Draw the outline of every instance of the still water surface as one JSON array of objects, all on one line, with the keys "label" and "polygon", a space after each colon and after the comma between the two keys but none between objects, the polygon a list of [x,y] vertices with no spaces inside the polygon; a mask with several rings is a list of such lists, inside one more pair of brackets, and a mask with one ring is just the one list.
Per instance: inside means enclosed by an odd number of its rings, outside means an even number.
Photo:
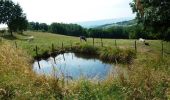
[{"label": "still water surface", "polygon": [[39,74],[52,75],[56,77],[63,77],[73,79],[77,79],[81,77],[83,77],[89,79],[105,79],[110,72],[114,72],[114,65],[112,64],[105,63],[98,59],[94,57],[90,57],[89,55],[85,55],[72,53],[64,53],[59,55],[54,58],[50,57],[49,59],[45,60],[43,60],[39,61],[40,66],[41,68],[39,69],[38,63],[36,60],[33,65],[33,70],[37,73]]}]

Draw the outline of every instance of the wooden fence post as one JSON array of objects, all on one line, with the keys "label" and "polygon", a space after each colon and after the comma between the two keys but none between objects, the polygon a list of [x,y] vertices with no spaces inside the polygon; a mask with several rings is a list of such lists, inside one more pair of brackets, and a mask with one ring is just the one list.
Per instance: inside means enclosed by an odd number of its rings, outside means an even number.
[{"label": "wooden fence post", "polygon": [[54,44],[52,42],[52,53],[54,53]]},{"label": "wooden fence post", "polygon": [[93,38],[93,48],[94,46],[94,36]]},{"label": "wooden fence post", "polygon": [[63,48],[63,41],[62,43],[62,50]]},{"label": "wooden fence post", "polygon": [[17,42],[15,40],[15,47],[18,48],[17,46]]},{"label": "wooden fence post", "polygon": [[137,52],[137,48],[136,39],[135,42],[135,52]]},{"label": "wooden fence post", "polygon": [[101,37],[101,45],[103,48],[103,42]]},{"label": "wooden fence post", "polygon": [[162,55],[162,59],[164,55],[164,50],[163,39],[162,42],[162,49],[161,51]]},{"label": "wooden fence post", "polygon": [[117,49],[117,41],[115,39],[115,46]]}]

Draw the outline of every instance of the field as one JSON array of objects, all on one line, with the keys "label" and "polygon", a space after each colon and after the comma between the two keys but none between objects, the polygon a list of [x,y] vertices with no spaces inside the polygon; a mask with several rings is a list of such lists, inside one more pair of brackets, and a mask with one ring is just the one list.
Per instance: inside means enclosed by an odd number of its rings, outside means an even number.
[{"label": "field", "polygon": [[[16,38],[10,38],[6,37],[5,40],[11,41],[14,46],[15,46],[17,44],[18,47],[26,50],[31,54],[33,53],[36,46],[40,47],[39,48],[39,49],[46,50],[51,50],[52,46],[53,43],[56,49],[62,47],[62,42],[64,47],[65,47],[73,45],[86,44],[83,40],[83,42],[80,42],[80,38],[79,37],[75,37],[60,35],[53,34],[49,33],[35,32],[25,32],[24,35],[16,35],[15,34]],[[151,45],[149,46],[144,46],[142,42],[137,41],[137,48],[139,52],[139,53],[147,51],[150,52],[154,53],[161,54],[162,45],[161,41],[157,40],[147,40],[147,42]],[[123,48],[130,48],[135,49],[135,40],[129,39],[102,39],[103,44],[104,46],[115,47],[115,40],[118,47]],[[164,42],[164,50],[166,57],[170,52],[170,43],[168,42]],[[96,39],[95,37],[94,44],[96,46],[101,46],[101,39]],[[88,38],[87,40],[87,44],[92,45],[93,45],[93,41],[92,38]],[[28,41],[28,37],[31,37],[29,36],[34,36],[34,40],[32,41]],[[16,42],[16,44],[14,43]]]},{"label": "field", "polygon": [[[92,38],[88,38],[88,42],[80,42],[79,37],[75,37],[59,35],[49,33],[35,32],[31,32],[27,31],[22,35],[15,34],[15,38],[4,37],[0,45],[1,54],[0,57],[0,75],[2,76],[0,79],[0,98],[17,99],[28,99],[30,96],[34,99],[78,99],[82,100],[91,99],[110,99],[110,98],[118,100],[126,99],[130,100],[135,99],[154,99],[163,100],[170,99],[170,64],[170,42],[163,42],[163,56],[162,53],[162,42],[159,40],[147,40],[150,46],[147,46],[137,40],[137,56],[134,60],[132,64],[124,65],[118,63],[118,66],[128,67],[128,76],[124,76],[122,73],[116,78],[109,77],[104,81],[100,83],[97,83],[85,80],[80,80],[72,82],[68,85],[64,85],[63,80],[57,80],[50,77],[39,76],[32,72],[31,67],[32,66],[30,62],[35,54],[35,47],[38,46],[40,54],[47,50],[52,50],[52,45],[53,43],[55,48],[61,48],[63,43],[63,47],[66,47],[83,44],[93,45],[93,41]],[[116,46],[115,43],[115,39],[102,39],[104,47],[109,47],[116,48],[116,47],[124,49],[135,49],[135,40],[121,39],[116,39]],[[102,48],[101,43],[101,39],[95,39],[94,46]],[[28,37],[34,36],[34,40],[28,42]]]}]

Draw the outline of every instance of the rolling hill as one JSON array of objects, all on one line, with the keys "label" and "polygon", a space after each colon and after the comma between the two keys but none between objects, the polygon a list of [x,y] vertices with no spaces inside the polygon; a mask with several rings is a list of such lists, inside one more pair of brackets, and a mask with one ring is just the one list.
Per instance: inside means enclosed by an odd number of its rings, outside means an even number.
[{"label": "rolling hill", "polygon": [[125,21],[123,21],[114,23],[101,25],[99,26],[94,27],[94,28],[105,29],[115,26],[129,26],[134,25],[138,22],[134,19],[131,20]]},{"label": "rolling hill", "polygon": [[82,26],[83,27],[88,28],[92,28],[104,25],[108,25],[119,22],[128,21],[133,19],[134,18],[130,18],[126,17],[128,18],[124,17],[126,18],[121,18],[107,19],[93,21],[79,22],[75,23]]}]

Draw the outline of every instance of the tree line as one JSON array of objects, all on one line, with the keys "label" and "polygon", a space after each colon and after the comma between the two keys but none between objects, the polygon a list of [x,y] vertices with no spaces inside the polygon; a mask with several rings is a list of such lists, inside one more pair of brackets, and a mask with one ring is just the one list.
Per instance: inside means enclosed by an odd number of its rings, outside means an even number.
[{"label": "tree line", "polygon": [[75,24],[71,24],[57,23],[53,23],[50,25],[48,25],[44,23],[33,22],[29,22],[29,26],[28,29],[34,31],[50,32],[56,34],[60,34],[72,36],[84,36],[88,37],[101,38],[101,37],[104,38],[129,38],[128,33],[129,35],[128,31],[126,31],[124,27],[114,27],[107,29],[90,28],[90,29],[83,28],[82,26]]},{"label": "tree line", "polygon": [[160,39],[170,41],[170,11],[170,1],[168,0],[158,0],[154,2],[153,0],[148,1],[148,0],[145,1],[141,0],[133,0],[130,4],[131,7],[133,12],[136,13],[136,17],[137,23],[136,25],[119,26],[115,26],[108,28],[94,28],[88,29],[84,28],[79,25],[75,24],[54,23],[50,24],[52,25],[47,25],[46,23],[30,22],[28,23],[26,16],[23,12],[22,8],[19,4],[15,4],[13,1],[9,0],[0,0],[0,23],[7,24],[8,26],[9,31],[11,34],[11,36],[13,36],[12,32],[17,32],[21,33],[28,28],[30,30],[36,31],[51,32],[51,33],[67,35],[74,36],[84,36],[98,38],[121,38],[125,39],[132,38],[132,39],[137,38],[156,39]]},{"label": "tree line", "polygon": [[144,29],[143,25],[139,24],[135,25],[119,26],[113,26],[109,28],[93,28],[87,29],[82,27],[82,26],[75,24],[56,23],[54,23],[50,24],[52,25],[48,25],[45,23],[33,22],[29,22],[28,29],[28,30],[35,31],[50,32],[55,34],[59,34],[73,36],[82,36],[98,38],[107,38],[124,39],[136,39],[140,38],[151,39],[162,39],[161,34],[157,34],[150,31],[152,30],[144,30]]},{"label": "tree line", "polygon": [[60,34],[74,36],[80,36],[82,35],[87,36],[86,32],[87,33],[85,28],[81,27],[80,25],[74,24],[57,23],[52,23],[51,25],[47,25],[46,23],[30,22],[29,21],[28,30],[36,31],[49,32],[57,34]]}]

